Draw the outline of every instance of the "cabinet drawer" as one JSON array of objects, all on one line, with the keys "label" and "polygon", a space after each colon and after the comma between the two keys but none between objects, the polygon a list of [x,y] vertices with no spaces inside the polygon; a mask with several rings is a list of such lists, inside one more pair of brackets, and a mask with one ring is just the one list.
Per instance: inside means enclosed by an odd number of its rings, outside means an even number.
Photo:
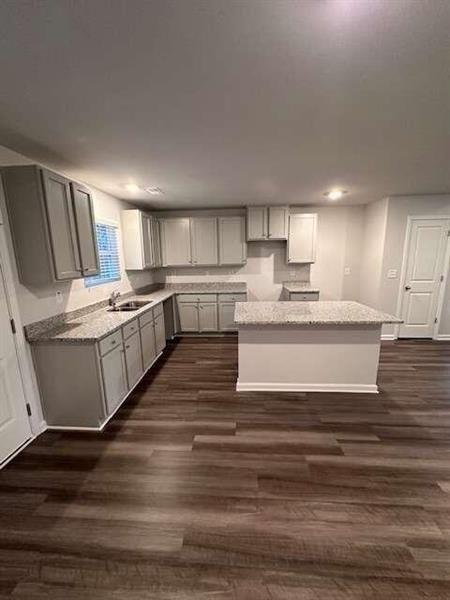
[{"label": "cabinet drawer", "polygon": [[151,309],[142,314],[139,318],[139,324],[141,328],[147,324],[148,323],[152,322],[154,318],[154,313],[153,309]]},{"label": "cabinet drawer", "polygon": [[237,293],[233,294],[220,294],[219,297],[219,302],[245,302],[246,300],[246,294],[244,293]]},{"label": "cabinet drawer", "polygon": [[311,293],[291,293],[290,296],[290,300],[293,301],[318,301],[319,299],[319,293],[313,292],[309,292]]},{"label": "cabinet drawer", "polygon": [[102,357],[106,353],[122,344],[122,333],[120,329],[119,330],[109,335],[105,338],[99,342],[100,353]]},{"label": "cabinet drawer", "polygon": [[155,320],[158,316],[159,316],[163,314],[163,305],[161,301],[153,310]]},{"label": "cabinet drawer", "polygon": [[181,294],[177,296],[177,300],[182,303],[187,302],[191,303],[194,302],[216,302],[217,298],[217,294]]},{"label": "cabinet drawer", "polygon": [[134,320],[124,326],[123,327],[123,336],[125,340],[129,337],[134,333],[138,331],[138,323],[137,319],[134,319]]}]

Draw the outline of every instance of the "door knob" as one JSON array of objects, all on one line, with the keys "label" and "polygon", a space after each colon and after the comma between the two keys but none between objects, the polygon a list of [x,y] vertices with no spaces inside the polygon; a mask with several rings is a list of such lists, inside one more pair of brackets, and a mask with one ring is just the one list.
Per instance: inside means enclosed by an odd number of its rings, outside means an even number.
[{"label": "door knob", "polygon": [[408,291],[412,288],[410,287],[412,286],[406,285],[404,289],[406,290],[404,291]]}]

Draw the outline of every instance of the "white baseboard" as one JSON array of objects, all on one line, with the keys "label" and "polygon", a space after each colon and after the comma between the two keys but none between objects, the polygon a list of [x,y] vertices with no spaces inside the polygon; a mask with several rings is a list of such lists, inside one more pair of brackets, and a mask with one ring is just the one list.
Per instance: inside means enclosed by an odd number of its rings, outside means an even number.
[{"label": "white baseboard", "polygon": [[20,446],[2,462],[0,464],[0,470],[2,469],[18,455],[29,445],[36,439],[37,435],[33,435]]},{"label": "white baseboard", "polygon": [[450,334],[439,334],[434,338],[432,338],[436,341],[450,341]]},{"label": "white baseboard", "polygon": [[374,384],[325,384],[303,383],[265,383],[249,382],[243,383],[238,380],[236,386],[236,391],[259,391],[282,392],[328,392],[351,393],[369,393],[373,394],[378,393],[378,386]]},{"label": "white baseboard", "polygon": [[394,334],[382,334],[381,337],[381,341],[393,341],[397,339],[397,336]]}]

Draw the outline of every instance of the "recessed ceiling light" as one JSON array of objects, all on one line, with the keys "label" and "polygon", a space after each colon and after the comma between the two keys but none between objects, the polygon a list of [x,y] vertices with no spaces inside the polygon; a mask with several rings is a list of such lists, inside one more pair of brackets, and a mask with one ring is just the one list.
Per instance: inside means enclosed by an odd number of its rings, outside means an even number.
[{"label": "recessed ceiling light", "polygon": [[163,193],[160,187],[148,187],[144,189],[146,192],[152,195],[159,195]]},{"label": "recessed ceiling light", "polygon": [[127,184],[123,184],[124,189],[129,192],[132,193],[137,193],[141,191],[141,189],[137,184],[133,183],[125,183]]},{"label": "recessed ceiling light", "polygon": [[333,189],[323,194],[330,200],[336,200],[341,199],[343,195],[347,193],[347,191],[339,189]]}]

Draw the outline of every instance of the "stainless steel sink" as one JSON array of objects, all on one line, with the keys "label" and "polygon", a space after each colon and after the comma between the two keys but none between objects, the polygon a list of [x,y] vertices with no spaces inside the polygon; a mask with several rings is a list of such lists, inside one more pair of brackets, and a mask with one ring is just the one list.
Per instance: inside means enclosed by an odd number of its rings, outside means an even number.
[{"label": "stainless steel sink", "polygon": [[152,301],[143,301],[136,300],[124,302],[108,309],[109,312],[118,312],[135,311],[145,306],[152,304]]}]

